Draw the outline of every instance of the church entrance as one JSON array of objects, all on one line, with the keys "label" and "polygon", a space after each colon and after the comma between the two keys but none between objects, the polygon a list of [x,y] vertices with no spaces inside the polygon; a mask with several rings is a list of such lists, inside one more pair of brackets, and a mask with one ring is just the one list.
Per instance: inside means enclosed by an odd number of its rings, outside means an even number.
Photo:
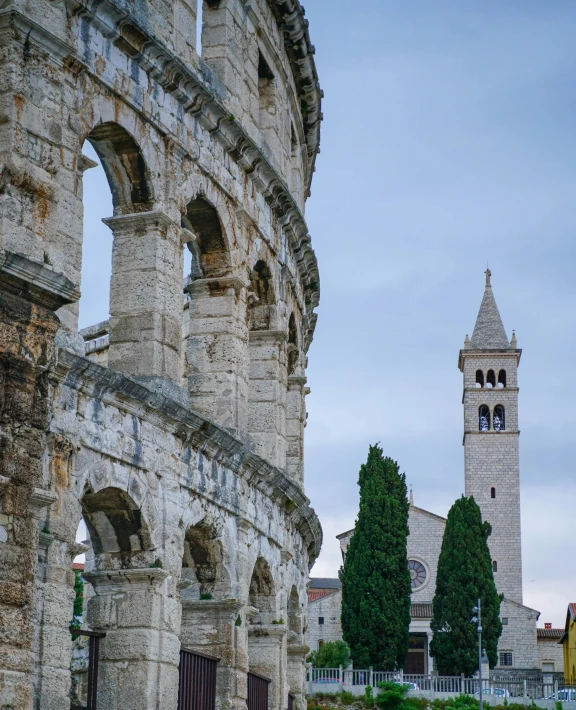
[{"label": "church entrance", "polygon": [[427,636],[424,634],[411,634],[409,640],[409,648],[404,666],[404,673],[411,675],[422,675],[427,673]]}]

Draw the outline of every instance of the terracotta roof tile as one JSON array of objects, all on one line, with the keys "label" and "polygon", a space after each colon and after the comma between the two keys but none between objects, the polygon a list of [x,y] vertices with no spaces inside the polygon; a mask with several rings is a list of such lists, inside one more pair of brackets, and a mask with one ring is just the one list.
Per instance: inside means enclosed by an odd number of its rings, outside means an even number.
[{"label": "terracotta roof tile", "polygon": [[423,619],[432,618],[433,612],[431,603],[415,603],[411,605],[411,618],[419,618]]}]

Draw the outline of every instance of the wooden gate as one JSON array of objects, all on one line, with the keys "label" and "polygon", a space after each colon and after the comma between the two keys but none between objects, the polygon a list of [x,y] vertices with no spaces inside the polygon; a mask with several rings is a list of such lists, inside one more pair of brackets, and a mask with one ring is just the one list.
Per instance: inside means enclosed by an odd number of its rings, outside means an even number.
[{"label": "wooden gate", "polygon": [[268,710],[268,694],[270,679],[252,672],[249,672],[247,678],[248,682],[247,695],[247,706],[248,710]]},{"label": "wooden gate", "polygon": [[214,710],[216,695],[216,675],[218,659],[210,656],[182,649],[180,653],[179,678],[178,710]]},{"label": "wooden gate", "polygon": [[71,705],[71,710],[97,710],[97,693],[100,639],[105,637],[106,633],[94,632],[70,627],[70,632],[74,635],[79,635],[89,637],[88,674],[87,704],[85,706]]}]

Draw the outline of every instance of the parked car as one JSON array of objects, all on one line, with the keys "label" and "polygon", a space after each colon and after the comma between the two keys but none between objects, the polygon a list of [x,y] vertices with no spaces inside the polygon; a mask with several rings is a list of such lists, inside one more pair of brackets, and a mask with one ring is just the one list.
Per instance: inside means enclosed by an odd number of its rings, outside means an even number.
[{"label": "parked car", "polygon": [[566,702],[572,701],[576,701],[576,691],[575,687],[570,689],[563,689],[559,690],[548,697],[547,699]]},{"label": "parked car", "polygon": [[416,690],[420,690],[420,686],[417,684],[413,682],[403,682],[402,685],[407,686],[409,691]]},{"label": "parked car", "polygon": [[[493,695],[499,697],[510,697],[510,694],[508,690],[504,688],[493,687],[487,687],[482,690],[482,695]],[[479,696],[479,690],[474,694]]]}]

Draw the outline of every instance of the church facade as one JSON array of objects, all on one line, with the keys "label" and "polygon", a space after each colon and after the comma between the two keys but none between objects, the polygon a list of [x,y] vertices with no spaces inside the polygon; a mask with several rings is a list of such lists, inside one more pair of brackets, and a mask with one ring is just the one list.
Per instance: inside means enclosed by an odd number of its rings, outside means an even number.
[{"label": "church facade", "polygon": [[[524,605],[522,585],[518,402],[518,370],[521,354],[514,332],[508,340],[492,290],[491,273],[487,269],[485,289],[471,340],[467,335],[459,357],[459,368],[463,376],[464,435],[463,439],[465,495],[474,497],[480,507],[483,518],[493,526],[489,542],[495,582],[499,593],[505,595],[500,608],[503,630],[499,643],[497,673],[502,674],[509,672],[542,670],[562,672],[557,656],[550,660],[537,633],[539,612]],[[405,673],[432,673],[435,667],[429,651],[432,634],[430,626],[438,563],[446,519],[416,506],[411,492],[410,499],[407,551],[412,582],[410,646],[404,669]],[[341,587],[328,589],[330,580],[313,580],[309,586],[309,608],[308,643],[312,648],[341,637],[340,619]],[[344,559],[354,529],[337,536]]]}]

